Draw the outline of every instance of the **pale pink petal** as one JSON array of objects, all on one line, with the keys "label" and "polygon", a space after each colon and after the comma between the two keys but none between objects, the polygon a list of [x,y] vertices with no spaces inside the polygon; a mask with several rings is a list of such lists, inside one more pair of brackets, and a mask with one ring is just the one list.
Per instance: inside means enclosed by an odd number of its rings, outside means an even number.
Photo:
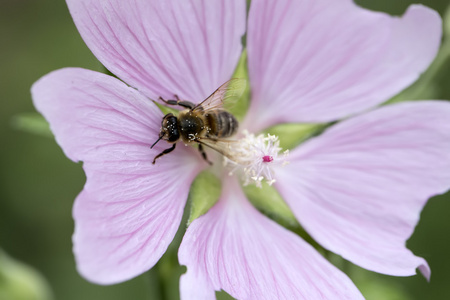
[{"label": "pale pink petal", "polygon": [[252,87],[252,101],[248,119],[249,126],[255,131],[280,122],[324,122],[336,120],[372,107],[387,100],[415,81],[418,77],[429,65],[437,53],[441,38],[441,20],[438,13],[421,5],[412,5],[402,17],[393,17],[383,13],[369,11],[359,7],[351,1],[321,0],[308,0],[304,1],[288,0],[273,1],[267,0],[256,0],[251,3],[248,30],[248,49],[250,80]]},{"label": "pale pink petal", "polygon": [[315,249],[296,235],[267,218],[255,209],[246,199],[235,178],[226,176],[223,186],[223,193],[220,200],[208,213],[192,222],[187,231],[180,247],[179,254],[180,264],[187,266],[187,273],[181,277],[181,299],[214,299],[209,292],[202,295],[194,293],[196,289],[218,290],[222,289],[237,299],[364,299],[349,278],[323,258]]},{"label": "pale pink petal", "polygon": [[85,187],[77,198],[73,212],[75,221],[74,250],[79,272],[91,281],[103,284],[114,283],[129,279],[151,268],[166,250],[179,226],[191,181],[202,166],[200,155],[183,146],[152,164],[153,157],[164,149],[171,146],[162,140],[153,150],[149,147],[158,137],[162,114],[152,102],[117,79],[103,74],[81,69],[64,69],[48,74],[33,85],[32,93],[35,106],[47,119],[58,142],[68,157],[75,161],[83,161],[87,179]]},{"label": "pale pink petal", "polygon": [[153,98],[160,96],[173,99],[174,93],[183,98],[197,102],[202,100],[231,77],[241,52],[241,37],[245,31],[245,0],[218,0],[214,1],[204,0],[136,0],[132,1],[114,0],[66,0],[78,30],[88,46],[96,56],[110,71],[129,84]]},{"label": "pale pink petal", "polygon": [[189,300],[193,299],[198,300],[212,300],[216,299],[215,294],[215,290],[211,285],[208,278],[206,278],[202,272],[195,269],[190,269],[187,273],[181,276],[180,281],[180,294],[182,300]]},{"label": "pale pink petal", "polygon": [[446,192],[450,186],[450,103],[442,101],[423,101],[388,106],[342,122],[334,126],[320,136],[309,141],[292,151],[289,157],[290,164],[278,170],[276,187],[290,206],[303,227],[324,247],[369,270],[396,276],[414,275],[418,267],[425,277],[429,278],[430,271],[424,259],[415,256],[405,246],[406,241],[411,235],[419,219],[421,210],[430,197]]}]

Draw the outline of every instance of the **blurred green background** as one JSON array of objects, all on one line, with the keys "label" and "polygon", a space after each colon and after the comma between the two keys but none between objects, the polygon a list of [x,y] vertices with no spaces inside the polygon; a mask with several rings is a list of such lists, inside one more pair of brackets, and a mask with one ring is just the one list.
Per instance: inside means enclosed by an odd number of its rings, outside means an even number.
[{"label": "blurred green background", "polygon": [[[161,289],[156,274],[161,271],[161,266],[129,282],[112,286],[99,286],[88,283],[77,274],[72,251],[71,237],[73,229],[71,211],[73,200],[82,188],[85,179],[81,166],[70,162],[51,138],[34,134],[20,130],[14,126],[17,116],[25,112],[34,112],[30,95],[30,87],[34,81],[50,71],[65,67],[82,67],[99,71],[104,69],[84,44],[77,31],[68,12],[65,2],[61,0],[0,0],[0,92],[1,98],[0,123],[0,247],[13,258],[37,270],[43,277],[33,273],[29,276],[46,280],[54,299],[161,299]],[[408,242],[409,248],[416,254],[425,258],[432,268],[432,276],[430,284],[421,276],[398,278],[371,273],[349,265],[344,266],[354,280],[369,299],[387,299],[387,294],[391,294],[391,299],[450,299],[450,220],[448,216],[450,211],[450,194],[433,198],[423,211],[421,220],[413,236]],[[413,0],[359,0],[359,5],[400,15]],[[447,59],[433,82],[436,86],[435,99],[450,99],[450,64]],[[422,3],[438,11],[443,15],[449,0],[423,0]],[[5,285],[8,275],[0,254],[0,290]],[[173,278],[174,285],[168,287],[176,295],[178,278]],[[7,296],[0,293],[0,300],[8,300]]]}]

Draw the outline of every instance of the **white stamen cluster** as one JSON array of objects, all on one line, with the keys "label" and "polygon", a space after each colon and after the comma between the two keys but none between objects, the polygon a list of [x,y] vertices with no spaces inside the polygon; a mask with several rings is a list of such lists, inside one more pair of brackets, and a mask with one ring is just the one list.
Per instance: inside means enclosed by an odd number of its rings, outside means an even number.
[{"label": "white stamen cluster", "polygon": [[277,165],[283,166],[287,164],[286,158],[289,154],[289,150],[280,153],[279,141],[277,136],[268,134],[267,136],[250,134],[246,131],[244,131],[245,137],[232,144],[229,150],[227,157],[224,157],[224,165],[232,167],[228,175],[232,175],[238,171],[242,171],[244,186],[253,183],[260,188],[263,181],[265,181],[271,186],[275,181],[273,167]]}]

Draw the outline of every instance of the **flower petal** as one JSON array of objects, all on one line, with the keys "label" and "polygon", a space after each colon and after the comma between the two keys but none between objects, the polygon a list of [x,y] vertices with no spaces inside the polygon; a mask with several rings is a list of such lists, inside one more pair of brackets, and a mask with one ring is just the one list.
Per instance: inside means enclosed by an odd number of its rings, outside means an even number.
[{"label": "flower petal", "polygon": [[[369,11],[359,7],[351,1],[321,0],[308,0],[304,1],[286,0],[278,1],[256,0],[252,2],[249,16],[248,43],[249,73],[252,86],[252,100],[248,120],[252,121],[249,126],[259,130],[279,122],[326,122],[336,120],[372,107],[387,100],[415,81],[433,60],[439,48],[441,37],[441,20],[438,13],[421,5],[412,5],[402,18],[393,17],[383,13]],[[280,108],[290,109],[288,113]]]},{"label": "flower petal", "polygon": [[182,275],[180,279],[180,298],[185,300],[189,300],[193,299],[198,300],[207,300],[211,299],[212,300],[216,299],[215,294],[215,290],[211,286],[207,278],[204,277],[204,274],[197,272],[189,270],[186,274]]},{"label": "flower petal", "polygon": [[206,292],[202,295],[194,294],[195,290],[204,288],[208,291],[213,289],[217,291],[222,289],[237,299],[364,299],[360,293],[347,276],[330,264],[309,245],[296,235],[262,215],[247,201],[235,178],[226,177],[223,187],[223,194],[220,200],[208,213],[192,222],[185,235],[179,250],[179,261],[189,269],[181,279],[181,299],[194,299],[189,296],[196,295],[195,299],[212,299],[211,292]]},{"label": "flower petal", "polygon": [[47,118],[58,142],[68,157],[75,161],[83,161],[87,177],[86,185],[76,200],[73,213],[75,221],[74,250],[79,271],[90,281],[103,284],[116,283],[138,275],[152,267],[165,251],[175,234],[180,223],[190,184],[202,165],[200,155],[192,156],[189,147],[180,147],[168,156],[159,159],[156,165],[152,165],[153,157],[167,147],[167,142],[161,142],[151,150],[150,145],[157,139],[162,116],[158,108],[140,93],[114,78],[100,73],[81,69],[62,69],[43,77],[31,89],[36,108]]},{"label": "flower petal", "polygon": [[87,45],[101,62],[112,72],[129,84],[155,99],[159,96],[171,98],[176,94],[182,98],[198,102],[202,100],[230,78],[241,54],[241,37],[245,31],[245,1],[233,0],[210,1],[206,0],[170,0],[165,1],[145,0],[126,1],[120,0],[67,0],[70,11],[76,25]]},{"label": "flower petal", "polygon": [[307,231],[324,247],[369,270],[396,276],[407,276],[415,274],[415,270],[418,266],[425,277],[429,278],[429,269],[424,259],[415,256],[405,246],[406,241],[411,235],[419,219],[420,213],[428,198],[447,191],[450,186],[450,103],[442,101],[425,101],[398,104],[381,108],[335,125],[319,137],[312,139],[291,152],[289,165],[278,170],[276,187],[291,207],[297,218]]}]

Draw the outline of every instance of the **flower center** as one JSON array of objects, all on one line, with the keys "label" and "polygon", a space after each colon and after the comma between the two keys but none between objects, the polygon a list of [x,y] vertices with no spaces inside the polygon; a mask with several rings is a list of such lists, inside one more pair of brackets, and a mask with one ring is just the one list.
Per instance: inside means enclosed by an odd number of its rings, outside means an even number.
[{"label": "flower center", "polygon": [[261,187],[262,182],[266,181],[270,186],[276,181],[274,169],[277,166],[283,166],[287,164],[286,158],[290,152],[287,150],[280,154],[281,149],[279,146],[279,141],[277,136],[268,134],[267,136],[261,135],[256,136],[245,131],[244,132],[245,137],[231,144],[224,158],[224,165],[230,167],[229,175],[232,175],[238,171],[243,178],[245,186],[246,185],[253,183],[259,187]]},{"label": "flower center", "polygon": [[271,156],[264,155],[262,159],[263,159],[263,162],[272,162],[273,161],[273,157]]}]

